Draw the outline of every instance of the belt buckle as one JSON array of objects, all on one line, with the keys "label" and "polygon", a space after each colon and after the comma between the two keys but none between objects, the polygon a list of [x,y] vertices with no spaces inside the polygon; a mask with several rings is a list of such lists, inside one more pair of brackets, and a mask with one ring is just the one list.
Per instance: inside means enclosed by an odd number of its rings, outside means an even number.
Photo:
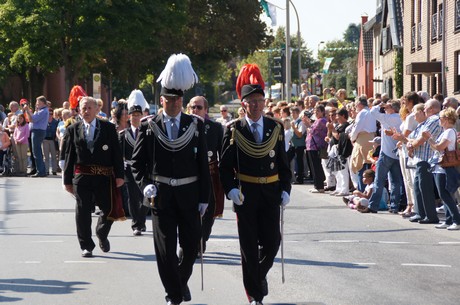
[{"label": "belt buckle", "polygon": [[172,186],[176,186],[178,182],[177,179],[170,179],[169,185],[170,184]]},{"label": "belt buckle", "polygon": [[260,177],[259,178],[258,177],[259,183],[264,184],[268,183],[267,182],[267,177]]}]

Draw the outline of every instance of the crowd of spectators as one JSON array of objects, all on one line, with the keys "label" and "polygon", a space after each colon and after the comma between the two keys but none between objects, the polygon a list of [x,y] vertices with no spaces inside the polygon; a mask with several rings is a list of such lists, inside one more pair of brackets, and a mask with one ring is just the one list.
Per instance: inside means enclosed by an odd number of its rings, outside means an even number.
[{"label": "crowd of spectators", "polygon": [[[432,97],[426,92],[408,92],[399,99],[390,99],[387,94],[378,94],[374,97],[360,96],[355,99],[347,99],[345,89],[326,88],[321,98],[305,90],[301,99],[290,103],[282,102],[274,103],[268,99],[266,105],[266,114],[281,120],[290,119],[293,136],[287,149],[293,151],[291,165],[294,184],[312,183],[313,187],[310,192],[342,197],[346,205],[363,213],[376,213],[383,210],[406,217],[412,222],[437,224],[435,228],[460,229],[460,216],[457,206],[460,202],[460,176],[458,167],[443,168],[438,163],[445,149],[452,151],[460,144],[460,109],[458,100],[453,97],[444,98],[440,93]],[[445,210],[446,216],[445,221],[441,223],[437,213],[441,210]]]},{"label": "crowd of spectators", "polygon": [[[438,163],[444,149],[454,150],[459,139],[460,123],[459,117],[460,109],[458,100],[453,97],[444,97],[438,93],[431,98],[427,92],[408,92],[399,99],[390,99],[387,94],[377,94],[373,97],[360,96],[355,99],[347,99],[346,89],[325,88],[322,98],[312,94],[304,85],[301,98],[292,102],[265,100],[265,114],[283,123],[285,130],[286,148],[292,169],[292,184],[314,184],[310,192],[342,197],[347,204],[363,213],[376,213],[384,209],[415,222],[437,224],[438,228],[460,229],[460,216],[458,212],[460,176],[456,168],[443,169]],[[27,100],[12,101],[5,110],[0,104],[0,170],[4,171],[6,162],[15,168],[11,171],[16,175],[37,177],[57,174],[60,170],[57,164],[62,139],[66,127],[79,119],[78,108],[72,109],[66,100],[61,107],[53,109],[51,103],[42,96],[37,98],[36,108],[32,111]],[[125,99],[112,102],[109,116],[102,111],[103,101],[98,101],[99,117],[114,123],[119,132],[129,126],[128,108]],[[216,120],[224,126],[233,119],[224,105],[220,107],[220,116]],[[447,215],[445,222],[440,224],[437,212],[443,208]],[[244,108],[240,108],[237,113],[239,118],[245,116]],[[43,162],[45,170],[38,170]]]}]

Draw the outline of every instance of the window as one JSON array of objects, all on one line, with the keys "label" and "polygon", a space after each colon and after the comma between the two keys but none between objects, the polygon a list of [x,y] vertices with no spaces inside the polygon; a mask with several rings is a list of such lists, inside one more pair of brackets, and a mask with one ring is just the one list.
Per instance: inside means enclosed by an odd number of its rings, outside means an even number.
[{"label": "window", "polygon": [[411,78],[411,82],[410,89],[411,87],[410,91],[414,91],[416,90],[415,85],[415,75],[411,75],[410,78]]},{"label": "window", "polygon": [[443,11],[443,4],[441,4],[439,5],[438,18],[439,18],[438,25],[438,40],[441,40],[442,38],[443,33],[444,29]]},{"label": "window", "polygon": [[456,0],[455,3],[455,30],[460,30],[460,0]]},{"label": "window", "polygon": [[422,74],[417,74],[417,91],[422,91]]},{"label": "window", "polygon": [[431,24],[431,40],[432,42],[436,42],[438,35],[438,13],[434,13],[433,15],[432,13]]},{"label": "window", "polygon": [[432,0],[431,13],[432,11],[431,20],[431,41],[432,43],[436,42],[438,35],[438,9],[437,0]]},{"label": "window", "polygon": [[455,69],[454,76],[455,74],[454,85],[454,92],[459,92],[460,90],[460,51],[456,51],[455,54]]}]

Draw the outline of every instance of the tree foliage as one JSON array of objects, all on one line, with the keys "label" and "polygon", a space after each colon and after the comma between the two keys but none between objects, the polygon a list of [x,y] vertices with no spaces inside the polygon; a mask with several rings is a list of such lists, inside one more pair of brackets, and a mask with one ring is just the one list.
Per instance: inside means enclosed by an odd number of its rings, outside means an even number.
[{"label": "tree foliage", "polygon": [[[70,0],[1,0],[0,5],[0,39],[4,42],[0,46],[0,72],[5,73],[2,77],[18,75],[26,82],[34,83],[33,74],[39,74],[41,78],[64,67],[66,72],[66,90],[83,79],[88,78],[92,72],[100,72],[123,92],[138,87],[140,82],[148,75],[158,76],[170,54],[182,52],[188,54],[202,81],[213,82],[227,74],[222,72],[222,64],[237,56],[245,56],[260,48],[266,47],[271,41],[264,24],[259,18],[262,9],[257,1],[236,0],[232,1],[210,0]],[[37,90],[30,95],[40,94],[40,84],[36,84]]]}]

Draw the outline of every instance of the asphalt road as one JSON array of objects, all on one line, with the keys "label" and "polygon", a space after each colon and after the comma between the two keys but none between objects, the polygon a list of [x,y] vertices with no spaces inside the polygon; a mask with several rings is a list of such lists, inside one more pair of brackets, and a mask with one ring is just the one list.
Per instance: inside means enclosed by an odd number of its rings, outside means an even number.
[{"label": "asphalt road", "polygon": [[[435,229],[433,225],[415,224],[386,212],[375,214],[361,214],[346,208],[341,199],[324,194],[310,194],[311,185],[294,185],[290,202],[285,212],[284,240],[285,284],[281,282],[282,272],[280,254],[268,276],[270,294],[264,299],[264,304],[292,305],[349,304],[460,304],[458,295],[460,267],[460,232]],[[60,304],[73,305],[164,304],[164,290],[157,274],[150,222],[145,236],[132,237],[129,221],[115,223],[110,234],[111,252],[105,253],[96,248],[92,259],[82,259],[76,236],[74,213],[74,199],[62,190],[60,178],[51,176],[47,178],[0,178],[0,302],[7,304],[55,305]],[[204,261],[204,291],[201,290],[200,265],[198,260],[189,284],[193,301],[182,304],[205,305],[226,305],[247,304],[243,287],[235,216],[227,201],[224,218],[216,220]]]}]

